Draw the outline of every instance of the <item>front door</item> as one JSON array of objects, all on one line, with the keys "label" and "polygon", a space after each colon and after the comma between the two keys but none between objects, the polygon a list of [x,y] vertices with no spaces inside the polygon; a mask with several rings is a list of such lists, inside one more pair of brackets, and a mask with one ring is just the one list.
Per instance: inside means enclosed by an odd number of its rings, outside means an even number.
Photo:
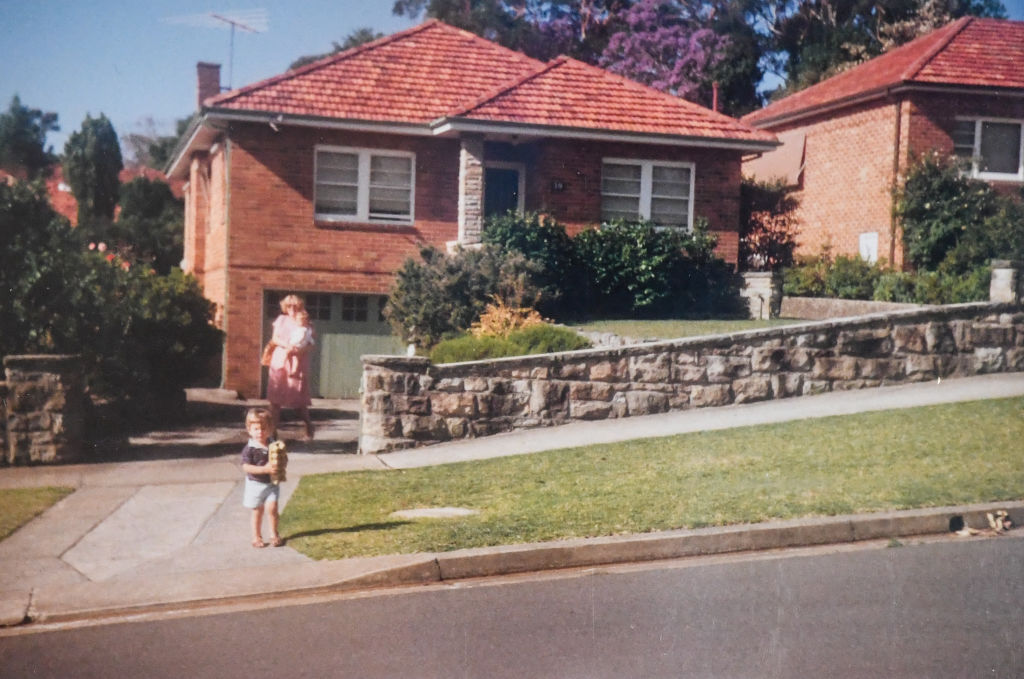
[{"label": "front door", "polygon": [[510,211],[522,211],[523,207],[522,184],[523,172],[520,167],[502,165],[485,167],[484,184],[484,216],[487,217],[503,215]]}]

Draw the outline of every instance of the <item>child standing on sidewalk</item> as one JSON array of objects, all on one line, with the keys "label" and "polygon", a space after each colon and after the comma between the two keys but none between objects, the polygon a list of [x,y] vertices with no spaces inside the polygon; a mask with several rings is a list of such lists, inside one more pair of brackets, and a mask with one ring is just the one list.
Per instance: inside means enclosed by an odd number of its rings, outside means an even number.
[{"label": "child standing on sidewalk", "polygon": [[272,423],[269,411],[259,408],[253,408],[246,413],[245,426],[250,438],[241,454],[242,467],[246,475],[243,500],[243,505],[252,510],[251,526],[252,530],[252,546],[258,548],[266,547],[262,537],[262,522],[265,506],[271,533],[271,545],[278,547],[285,544],[278,532],[278,513],[279,485],[271,482],[271,473],[275,470],[269,463],[269,445],[272,432]]}]

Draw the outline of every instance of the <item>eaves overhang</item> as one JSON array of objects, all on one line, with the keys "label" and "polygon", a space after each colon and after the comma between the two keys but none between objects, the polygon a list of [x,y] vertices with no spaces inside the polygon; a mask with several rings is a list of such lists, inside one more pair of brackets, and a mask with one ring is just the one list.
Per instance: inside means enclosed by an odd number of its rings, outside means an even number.
[{"label": "eaves overhang", "polygon": [[309,116],[261,111],[245,111],[233,109],[204,108],[187,130],[167,167],[166,173],[169,177],[186,178],[188,162],[193,153],[209,149],[230,123],[263,124],[274,130],[284,127],[303,127],[430,137],[449,137],[467,133],[526,138],[556,138],[723,149],[758,153],[772,150],[780,144],[775,140],[740,140],[693,135],[646,133],[602,129],[515,123],[504,121],[485,121],[456,117],[441,117],[428,124]]},{"label": "eaves overhang", "polygon": [[168,176],[183,172],[192,153],[210,148],[219,134],[231,123],[248,123],[265,125],[275,131],[281,127],[301,127],[420,136],[430,136],[434,134],[428,125],[424,124],[311,116],[261,111],[247,111],[232,109],[204,108],[182,138],[183,142],[179,144],[167,169]]},{"label": "eaves overhang", "polygon": [[744,120],[745,124],[756,129],[766,129],[787,124],[876,100],[916,92],[965,95],[981,95],[1004,96],[1019,98],[1024,97],[1024,90],[1017,88],[1004,88],[988,86],[950,85],[939,83],[904,83],[882,86],[820,104],[809,106],[785,113],[756,120]]},{"label": "eaves overhang", "polygon": [[430,126],[436,136],[451,136],[464,133],[475,133],[525,138],[558,138],[675,146],[712,148],[754,152],[769,151],[780,145],[777,140],[742,140],[690,135],[622,131],[593,128],[516,123],[504,121],[492,121],[455,117],[443,117],[434,121]]}]

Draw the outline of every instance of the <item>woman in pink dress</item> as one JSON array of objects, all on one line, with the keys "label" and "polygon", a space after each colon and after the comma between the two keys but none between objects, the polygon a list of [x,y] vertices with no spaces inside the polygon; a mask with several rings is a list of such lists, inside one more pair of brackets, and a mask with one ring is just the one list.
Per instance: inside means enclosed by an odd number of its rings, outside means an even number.
[{"label": "woman in pink dress", "polygon": [[269,367],[267,398],[270,404],[273,432],[278,428],[282,408],[296,409],[306,426],[307,439],[313,439],[314,431],[309,411],[311,403],[309,379],[311,340],[296,347],[293,339],[304,329],[297,317],[305,311],[304,302],[293,293],[283,298],[280,303],[282,313],[274,320],[271,342],[274,346]]}]

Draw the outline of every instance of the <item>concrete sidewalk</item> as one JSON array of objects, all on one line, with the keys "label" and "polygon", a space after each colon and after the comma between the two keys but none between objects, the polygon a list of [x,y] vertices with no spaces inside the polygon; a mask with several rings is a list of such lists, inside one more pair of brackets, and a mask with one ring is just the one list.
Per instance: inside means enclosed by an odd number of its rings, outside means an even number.
[{"label": "concrete sidewalk", "polygon": [[[248,543],[248,511],[241,506],[241,472],[236,458],[245,438],[240,426],[226,424],[155,433],[131,440],[136,459],[55,467],[7,468],[0,470],[0,488],[66,484],[77,491],[0,543],[0,625],[79,619],[238,601],[284,594],[312,593],[549,569],[948,532],[951,517],[959,516],[976,529],[986,526],[985,513],[997,507],[1009,510],[1018,527],[1024,520],[1024,503],[946,508],[593,539],[450,552],[315,562],[289,547],[254,549]],[[646,437],[958,401],[1024,395],[1024,372],[821,395],[532,430],[375,456],[351,454],[358,429],[350,414],[341,419],[320,421],[316,442],[291,444],[289,480],[283,487],[284,506],[303,474],[425,466]]]}]

